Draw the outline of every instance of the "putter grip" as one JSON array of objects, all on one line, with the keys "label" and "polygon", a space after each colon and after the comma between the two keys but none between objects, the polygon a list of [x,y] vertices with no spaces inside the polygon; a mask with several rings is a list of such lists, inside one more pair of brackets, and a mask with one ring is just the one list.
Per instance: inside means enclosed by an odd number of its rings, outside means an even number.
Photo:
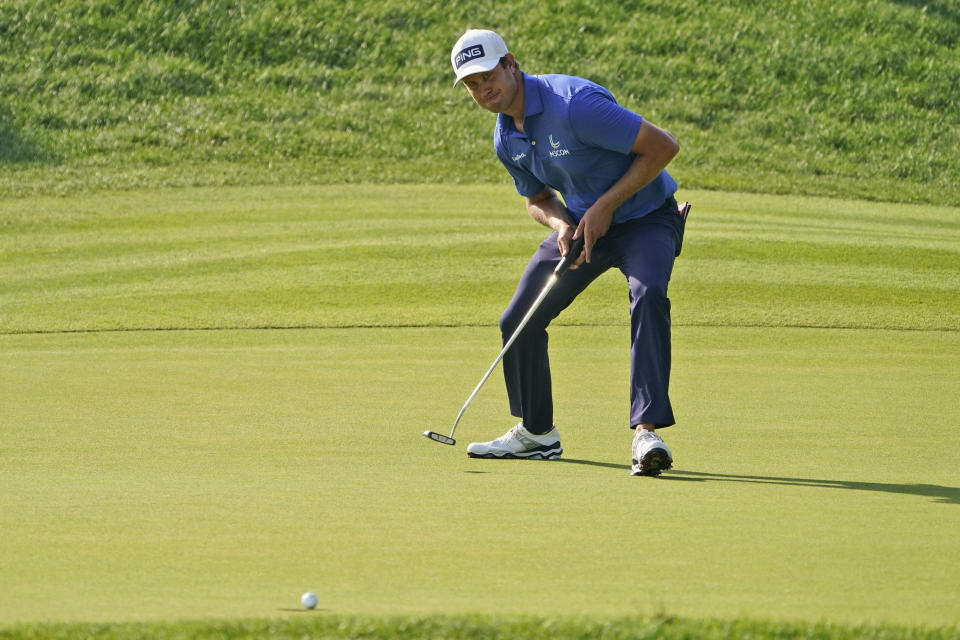
[{"label": "putter grip", "polygon": [[580,236],[579,238],[575,239],[568,252],[559,263],[555,269],[554,274],[558,276],[562,276],[577,259],[582,251],[584,246],[584,237]]}]

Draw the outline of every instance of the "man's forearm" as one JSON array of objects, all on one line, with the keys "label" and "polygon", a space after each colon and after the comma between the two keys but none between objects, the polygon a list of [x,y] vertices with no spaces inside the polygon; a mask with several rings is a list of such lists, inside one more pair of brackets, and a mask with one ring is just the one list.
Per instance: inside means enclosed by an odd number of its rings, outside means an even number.
[{"label": "man's forearm", "polygon": [[527,205],[527,211],[534,220],[562,234],[567,228],[576,226],[576,222],[558,196],[554,192],[535,199],[529,199]]},{"label": "man's forearm", "polygon": [[679,150],[679,146],[671,134],[644,120],[630,150],[636,156],[623,176],[595,201],[581,218],[574,236],[584,238],[584,260],[589,263],[591,259],[591,251],[595,242],[606,234],[611,226],[615,210],[634,194],[651,182],[669,163]]},{"label": "man's forearm", "polygon": [[652,151],[637,156],[623,176],[605,193],[597,200],[603,206],[611,212],[656,178],[675,156],[679,148],[672,136],[665,132],[673,144],[661,146]]}]

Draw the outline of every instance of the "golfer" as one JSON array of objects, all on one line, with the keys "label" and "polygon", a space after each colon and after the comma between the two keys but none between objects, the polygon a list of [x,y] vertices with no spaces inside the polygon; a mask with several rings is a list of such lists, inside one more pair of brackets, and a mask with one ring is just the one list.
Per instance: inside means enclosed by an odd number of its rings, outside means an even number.
[{"label": "golfer", "polygon": [[[631,342],[630,428],[635,430],[632,441],[632,475],[657,475],[672,466],[672,454],[655,430],[676,423],[668,394],[671,359],[670,310],[667,287],[684,229],[675,196],[676,183],[664,169],[680,149],[672,135],[618,104],[606,88],[584,79],[563,75],[529,75],[521,71],[517,61],[497,32],[470,29],[455,43],[450,56],[458,84],[462,83],[478,105],[499,115],[494,132],[495,153],[512,177],[532,219],[554,230],[533,255],[499,324],[506,343],[575,239],[584,237],[584,252],[550,292],[502,360],[511,414],[521,420],[504,435],[489,442],[471,443],[466,451],[470,457],[554,459],[563,454],[559,433],[554,423],[547,325],[594,280],[613,266],[619,268],[629,283]],[[582,379],[583,391],[607,381]]]}]

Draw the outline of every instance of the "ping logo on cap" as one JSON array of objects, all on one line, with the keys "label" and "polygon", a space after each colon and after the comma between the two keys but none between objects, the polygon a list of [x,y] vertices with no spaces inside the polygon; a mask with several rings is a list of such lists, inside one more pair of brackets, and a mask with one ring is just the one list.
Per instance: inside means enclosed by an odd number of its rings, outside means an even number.
[{"label": "ping logo on cap", "polygon": [[479,44],[464,48],[456,55],[454,60],[455,68],[458,69],[464,64],[476,58],[480,58],[484,57],[485,53],[483,46]]}]

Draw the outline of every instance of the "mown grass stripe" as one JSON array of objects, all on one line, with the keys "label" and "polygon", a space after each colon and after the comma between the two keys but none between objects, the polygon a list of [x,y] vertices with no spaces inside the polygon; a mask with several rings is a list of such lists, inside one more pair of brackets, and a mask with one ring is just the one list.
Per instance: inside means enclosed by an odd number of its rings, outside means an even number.
[{"label": "mown grass stripe", "polygon": [[[101,195],[68,200],[28,199],[0,204],[0,332],[210,327],[494,326],[526,261],[546,231],[528,219],[512,189],[495,187],[393,187],[357,186],[164,191]],[[960,326],[960,226],[943,223],[957,213],[948,208],[688,191],[683,194],[695,207],[670,287],[676,325],[859,327],[954,330]],[[612,325],[625,322],[625,294],[621,276],[614,271],[601,278],[558,322],[562,323]]]}]

